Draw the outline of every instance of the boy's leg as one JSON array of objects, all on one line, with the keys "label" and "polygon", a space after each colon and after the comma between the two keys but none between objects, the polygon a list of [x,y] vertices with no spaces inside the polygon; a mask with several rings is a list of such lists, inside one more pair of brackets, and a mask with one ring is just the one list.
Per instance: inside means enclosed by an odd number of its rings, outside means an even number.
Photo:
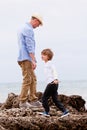
[{"label": "boy's leg", "polygon": [[46,112],[49,112],[49,107],[48,100],[50,96],[50,85],[48,84],[44,92],[42,99],[42,103],[44,108]]},{"label": "boy's leg", "polygon": [[65,109],[63,104],[58,100],[58,95],[57,91],[58,87],[58,84],[53,84],[53,90],[52,97],[53,101],[58,108],[63,112],[67,110]]}]

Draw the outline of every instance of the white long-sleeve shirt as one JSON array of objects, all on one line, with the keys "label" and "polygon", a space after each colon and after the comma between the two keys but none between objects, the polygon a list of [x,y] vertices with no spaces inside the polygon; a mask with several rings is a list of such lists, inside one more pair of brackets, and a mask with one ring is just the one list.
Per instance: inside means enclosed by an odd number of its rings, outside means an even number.
[{"label": "white long-sleeve shirt", "polygon": [[49,61],[45,63],[45,69],[44,67],[45,77],[47,84],[50,83],[56,79],[58,79],[58,77],[55,67],[52,63],[52,61]]}]

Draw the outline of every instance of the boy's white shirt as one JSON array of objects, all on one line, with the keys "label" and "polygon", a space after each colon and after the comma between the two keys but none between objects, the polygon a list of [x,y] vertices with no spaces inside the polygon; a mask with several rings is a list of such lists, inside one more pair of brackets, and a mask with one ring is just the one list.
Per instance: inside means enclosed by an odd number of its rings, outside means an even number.
[{"label": "boy's white shirt", "polygon": [[44,71],[45,75],[45,77],[47,84],[50,83],[56,79],[58,79],[58,76],[54,65],[53,65],[52,61],[49,61],[45,63]]}]

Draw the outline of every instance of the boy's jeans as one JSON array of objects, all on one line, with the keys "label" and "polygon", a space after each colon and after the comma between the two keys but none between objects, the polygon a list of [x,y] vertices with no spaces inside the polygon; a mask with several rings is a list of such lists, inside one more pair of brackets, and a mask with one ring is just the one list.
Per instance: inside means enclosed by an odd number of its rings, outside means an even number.
[{"label": "boy's jeans", "polygon": [[45,91],[44,91],[42,99],[43,107],[44,107],[46,112],[49,112],[50,110],[48,102],[48,100],[51,96],[53,101],[54,102],[58,109],[59,108],[63,113],[66,109],[65,110],[64,106],[58,99],[58,91],[57,93],[58,88],[58,84],[53,83],[49,83],[46,87]]},{"label": "boy's jeans", "polygon": [[36,97],[37,99],[36,94],[36,84],[37,82],[35,74],[33,69],[32,68],[32,63],[30,61],[26,60],[24,61],[18,62],[18,63],[20,66],[22,70],[23,81],[22,86],[21,92],[20,95],[20,100],[21,102],[25,102],[27,99],[29,95],[29,97],[30,99],[28,100],[32,100],[30,101],[35,100]]}]

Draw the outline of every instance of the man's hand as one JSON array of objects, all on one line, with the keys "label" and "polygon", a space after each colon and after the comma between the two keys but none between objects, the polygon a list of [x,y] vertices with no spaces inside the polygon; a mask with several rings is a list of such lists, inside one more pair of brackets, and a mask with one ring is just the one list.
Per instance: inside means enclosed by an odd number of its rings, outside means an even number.
[{"label": "man's hand", "polygon": [[36,65],[37,66],[35,61],[32,61],[32,68],[35,69],[36,69]]}]

